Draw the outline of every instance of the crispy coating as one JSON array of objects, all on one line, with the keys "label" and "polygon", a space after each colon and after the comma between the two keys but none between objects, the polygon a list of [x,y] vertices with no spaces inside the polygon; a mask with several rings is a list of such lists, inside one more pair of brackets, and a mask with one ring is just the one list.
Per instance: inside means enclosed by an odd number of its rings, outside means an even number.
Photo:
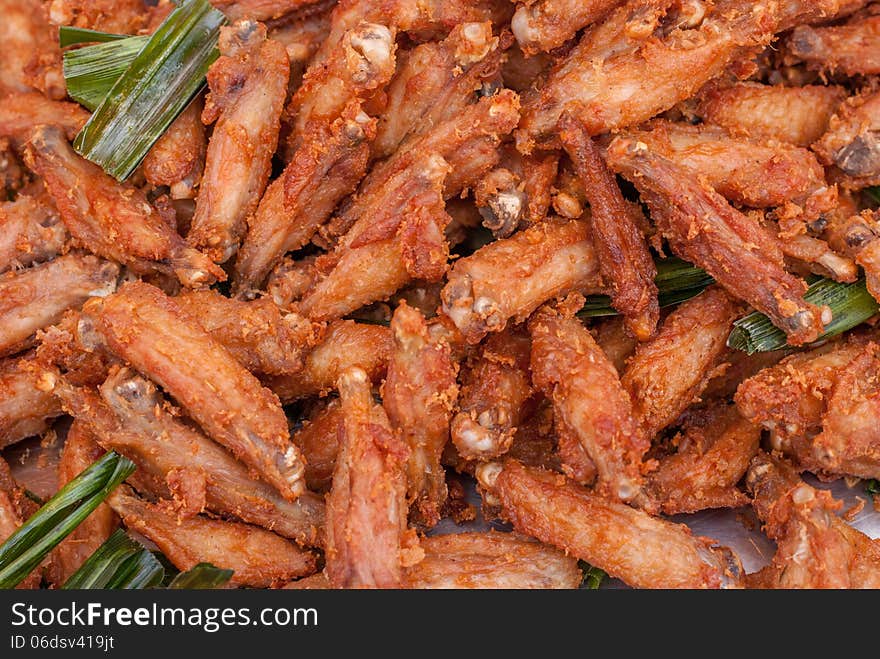
[{"label": "crispy coating", "polygon": [[753,140],[777,140],[803,147],[808,147],[822,136],[828,128],[831,117],[845,97],[845,91],[837,86],[806,85],[797,87],[787,87],[780,85],[768,85],[752,82],[741,82],[728,87],[711,86],[699,98],[698,113],[706,122],[724,127],[734,135],[742,135]]},{"label": "crispy coating", "polygon": [[632,399],[635,417],[649,439],[674,422],[693,402],[697,401],[721,361],[733,323],[742,313],[742,308],[722,288],[711,287],[698,296],[681,304],[666,317],[654,339],[637,346],[622,375],[621,382]]},{"label": "crispy coating", "polygon": [[848,204],[841,204],[837,211],[831,215],[824,234],[829,245],[842,254],[852,258],[864,271],[867,289],[875,299],[880,299],[880,239],[880,218],[877,211],[864,210],[856,215],[855,208],[848,208]]},{"label": "crispy coating", "polygon": [[583,305],[583,297],[574,295],[558,306],[545,305],[533,315],[528,324],[532,342],[530,365],[534,384],[553,402],[554,418],[565,473],[580,483],[589,483],[595,473],[597,493],[623,502],[642,501],[642,460],[650,445],[649,439],[641,430],[633,412],[633,404],[617,373],[589,332],[573,314]]},{"label": "crispy coating", "polygon": [[[5,542],[21,525],[34,510],[30,510],[23,489],[15,481],[6,461],[0,456],[0,543]],[[40,588],[43,570],[40,564],[15,588],[20,589],[36,589]]]},{"label": "crispy coating", "polygon": [[608,148],[608,161],[611,167],[633,181],[651,210],[652,218],[676,255],[701,267],[732,295],[747,302],[770,318],[776,326],[785,331],[790,344],[799,345],[813,341],[821,334],[825,323],[830,322],[830,309],[817,307],[804,301],[806,283],[785,271],[778,244],[752,219],[736,210],[703,179],[649,149],[644,143],[617,137]]},{"label": "crispy coating", "polygon": [[557,142],[554,129],[562,113],[567,109],[583,122],[588,133],[597,135],[613,129],[637,124],[689,97],[707,81],[721,73],[730,62],[751,49],[769,42],[778,24],[776,3],[758,4],[737,0],[722,0],[712,5],[699,1],[679,5],[671,0],[630,0],[611,14],[606,21],[587,30],[576,47],[552,68],[543,84],[524,98],[523,118],[516,136],[519,148],[527,152],[536,147],[554,146]]},{"label": "crispy coating", "polygon": [[233,284],[237,294],[244,295],[261,285],[268,274],[281,260],[285,253],[303,247],[333,212],[339,201],[355,190],[367,170],[370,142],[375,135],[375,122],[362,112],[359,102],[355,102],[325,129],[317,129],[307,134],[282,175],[270,184],[254,215],[249,221],[248,231],[235,265]]},{"label": "crispy coating", "polygon": [[517,428],[526,418],[533,407],[530,403],[534,395],[529,367],[531,344],[529,336],[519,328],[511,327],[489,336],[462,378],[462,385],[457,412],[451,424],[451,438],[460,456],[465,459],[489,459],[501,456],[511,447]]},{"label": "crispy coating", "polygon": [[321,328],[296,313],[283,313],[270,298],[261,298],[248,302],[229,299],[212,289],[197,291],[187,291],[174,298],[183,311],[235,357],[246,368],[253,372],[270,375],[280,375],[299,371],[302,367],[302,354],[320,340]]},{"label": "crispy coating", "polygon": [[352,367],[357,367],[365,371],[373,382],[378,382],[384,377],[392,349],[393,341],[390,329],[384,326],[356,322],[352,320],[339,320],[330,324],[321,342],[306,355],[303,368],[300,372],[291,375],[265,378],[264,382],[285,404],[303,398],[316,395],[325,396],[336,388],[337,380],[343,372]]},{"label": "crispy coating", "polygon": [[241,523],[196,516],[180,518],[166,505],[149,503],[139,498],[126,486],[121,486],[107,500],[128,528],[143,535],[156,544],[165,556],[181,571],[190,569],[200,562],[208,562],[220,568],[235,570],[229,584],[263,588],[280,584],[291,579],[308,575],[315,571],[316,559],[312,553],[269,531]]},{"label": "crispy coating", "polygon": [[431,332],[422,314],[402,301],[395,310],[390,324],[395,346],[388,364],[387,375],[381,389],[383,405],[392,427],[409,447],[409,456],[406,464],[407,494],[412,518],[424,527],[434,527],[439,521],[447,493],[444,470],[441,464],[441,455],[449,438],[451,413],[458,397],[457,365],[453,360],[449,343]]},{"label": "crispy coating", "polygon": [[[50,580],[57,586],[62,585],[104,541],[108,539],[119,523],[118,517],[107,503],[102,503],[50,554]],[[58,467],[58,478],[60,488],[72,480],[99,458],[104,452],[87,425],[75,420],[68,430]]]},{"label": "crispy coating", "polygon": [[568,554],[584,560],[633,587],[646,588],[730,588],[739,586],[742,569],[735,555],[709,538],[694,537],[685,525],[669,522],[628,506],[597,495],[559,474],[526,466],[508,459],[503,464],[489,463],[478,468],[477,475],[480,483],[501,505],[503,517],[511,522],[516,530],[558,547]]},{"label": "crispy coating", "polygon": [[844,25],[815,27],[802,24],[794,29],[787,42],[788,52],[814,69],[831,72],[841,71],[848,76],[860,74],[868,75],[880,73],[880,16],[857,16]]},{"label": "crispy coating", "polygon": [[619,373],[623,375],[626,365],[639,343],[628,330],[626,322],[622,316],[613,316],[608,318],[599,319],[590,326],[590,330],[596,342]]},{"label": "crispy coating", "polygon": [[741,417],[735,406],[720,403],[690,417],[681,434],[676,440],[678,444],[676,453],[660,459],[658,468],[648,476],[647,490],[651,498],[658,502],[662,513],[668,515],[690,513],[712,508],[734,508],[747,504],[749,500],[736,486],[748,469],[750,461],[758,452],[762,428]]},{"label": "crispy coating", "polygon": [[215,124],[207,150],[204,174],[190,231],[187,238],[190,244],[205,251],[215,262],[224,263],[236,252],[244,232],[247,217],[254,212],[268,182],[272,157],[277,147],[281,114],[288,84],[289,65],[285,48],[280,43],[266,39],[266,26],[251,20],[241,20],[231,26],[221,28],[219,47],[222,56],[212,64],[207,75],[210,92],[207,96],[202,121]]},{"label": "crispy coating", "polygon": [[225,14],[230,21],[235,21],[241,19],[250,19],[256,21],[265,21],[277,19],[304,9],[309,9],[310,5],[317,4],[321,0],[211,0],[211,4]]},{"label": "crispy coating", "polygon": [[207,146],[206,130],[201,120],[203,103],[197,98],[180,114],[148,152],[142,164],[144,176],[148,182],[156,186],[169,186],[171,197],[175,199],[192,199],[196,197],[196,189],[200,184],[205,165]]},{"label": "crispy coating", "polygon": [[622,4],[625,0],[526,0],[518,5],[511,22],[511,28],[523,52],[529,55],[544,51],[550,51],[562,45],[577,34],[580,29],[603,19],[615,8]]},{"label": "crispy coating", "polygon": [[309,490],[322,493],[327,492],[330,488],[338,452],[337,428],[343,419],[343,411],[338,398],[331,398],[317,404],[298,430],[292,436],[292,440],[301,450],[306,462],[305,478]]},{"label": "crispy coating", "polygon": [[523,320],[545,301],[576,291],[585,294],[599,291],[599,267],[586,220],[562,221],[549,219],[508,238],[489,243],[470,256],[456,261],[449,273],[447,283],[442,292],[443,311],[453,322],[470,344],[476,344],[488,333],[502,330],[512,318],[516,323]]},{"label": "crispy coating", "polygon": [[61,53],[57,38],[48,22],[43,4],[38,0],[1,0],[0,13],[4,18],[0,31],[0,37],[4,44],[4,56],[0,62],[0,96],[13,92],[24,92],[36,89],[46,94],[50,99],[61,100],[67,95],[62,70]]},{"label": "crispy coating", "polygon": [[754,498],[753,505],[768,536],[777,543],[777,550],[771,564],[761,578],[762,586],[776,588],[880,588],[880,543],[855,530],[836,515],[842,504],[833,498],[829,492],[818,490],[801,481],[794,469],[784,462],[762,453],[753,459],[747,477],[747,485]]},{"label": "crispy coating", "polygon": [[50,0],[48,4],[49,18],[54,25],[66,25],[120,34],[135,34],[142,30],[152,31],[174,6],[166,0],[161,0],[157,3],[149,3],[151,7],[143,0]]},{"label": "crispy coating", "polygon": [[125,265],[137,274],[161,273],[175,276],[186,286],[206,285],[225,278],[223,271],[218,268],[202,253],[188,246],[164,220],[139,189],[117,182],[98,167],[77,155],[57,128],[42,125],[33,132],[26,151],[27,165],[42,176],[65,225],[75,239],[94,253]]},{"label": "crispy coating", "polygon": [[332,253],[318,259],[315,266],[321,277],[300,302],[301,311],[314,320],[330,320],[341,317],[369,303],[386,299],[413,279],[439,281],[446,272],[449,248],[443,232],[450,219],[446,213],[442,193],[444,181],[451,167],[440,155],[427,155],[410,169],[403,170],[388,184],[383,195],[376,200],[375,213],[363,214],[342,239]]},{"label": "crispy coating", "polygon": [[304,490],[302,458],[297,448],[290,443],[286,420],[277,397],[236,361],[232,354],[189,318],[179,305],[156,288],[143,282],[130,282],[121,287],[117,294],[87,307],[85,313],[91,318],[110,351],[164,388],[214,440],[226,447],[287,498],[293,500]]},{"label": "crispy coating", "polygon": [[610,284],[612,305],[626,317],[629,330],[641,341],[649,339],[655,332],[659,316],[658,292],[654,280],[657,273],[644,236],[633,221],[613,174],[608,169],[599,151],[581,122],[569,114],[563,114],[560,123],[559,138],[567,152],[584,187],[591,211],[590,218],[591,236],[598,257],[602,279]]},{"label": "crispy coating", "polygon": [[0,450],[30,436],[38,435],[47,430],[52,420],[62,414],[61,406],[52,394],[40,388],[40,369],[36,367],[33,356],[29,354],[19,358],[11,358],[0,360]]},{"label": "crispy coating", "polygon": [[839,180],[845,187],[857,189],[871,185],[880,184],[880,91],[868,91],[850,98],[838,108],[837,113],[831,118],[828,130],[813,147],[823,162],[828,165],[834,165],[840,172]]},{"label": "crispy coating", "polygon": [[327,540],[325,553],[327,574],[331,585],[336,588],[393,588],[401,586],[401,553],[406,522],[406,467],[409,451],[406,445],[394,432],[382,407],[373,402],[370,382],[365,372],[358,368],[351,368],[342,373],[338,381],[343,417],[338,429],[339,454],[334,471],[332,487],[327,499]]},{"label": "crispy coating", "polygon": [[30,91],[6,95],[0,104],[0,137],[9,137],[16,146],[23,145],[29,138],[34,128],[43,125],[56,127],[69,139],[73,139],[89,118],[89,113],[80,104],[51,100],[39,93]]},{"label": "crispy coating", "polygon": [[702,178],[718,192],[734,204],[758,208],[777,206],[792,202],[802,205],[812,204],[809,213],[812,218],[833,207],[837,197],[829,197],[823,169],[812,152],[805,149],[774,141],[762,143],[731,135],[723,128],[705,125],[699,126],[659,120],[651,124],[650,130],[633,131],[626,133],[629,139],[646,145],[650,152],[662,157]]},{"label": "crispy coating", "polygon": [[60,320],[66,310],[81,307],[90,297],[107,295],[115,291],[119,267],[92,255],[72,253],[25,270],[9,272],[0,277],[0,356],[10,355],[29,346],[36,332]]},{"label": "crispy coating", "polygon": [[0,202],[0,272],[15,268],[29,266],[53,259],[65,250],[69,236],[51,199],[45,194],[35,195],[21,194],[16,197],[15,201]]}]

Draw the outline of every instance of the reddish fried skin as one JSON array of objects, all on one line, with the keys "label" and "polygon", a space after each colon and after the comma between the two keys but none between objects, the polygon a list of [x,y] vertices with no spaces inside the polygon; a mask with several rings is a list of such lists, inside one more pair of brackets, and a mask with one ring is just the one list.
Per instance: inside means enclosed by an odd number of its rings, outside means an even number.
[{"label": "reddish fried skin", "polygon": [[529,55],[552,50],[562,45],[577,34],[580,29],[602,20],[616,7],[623,4],[624,0],[527,0],[519,4],[511,22],[511,27],[523,52]]},{"label": "reddish fried skin", "polygon": [[844,25],[817,27],[802,25],[794,29],[787,42],[788,52],[811,68],[831,72],[843,72],[846,76],[880,74],[880,16],[858,16]]},{"label": "reddish fried skin", "polygon": [[[15,481],[6,461],[0,456],[0,543],[4,542],[17,531],[27,517],[36,510],[29,510],[24,490]],[[36,568],[18,584],[17,589],[36,589],[40,588],[42,577],[42,564]]]},{"label": "reddish fried skin", "polygon": [[225,446],[288,499],[293,500],[304,490],[303,474],[304,466],[298,449],[290,443],[286,419],[277,397],[236,361],[232,354],[189,318],[177,303],[154,287],[142,282],[133,282],[123,285],[117,294],[89,306],[84,312],[92,319],[111,352],[163,387],[214,440]]},{"label": "reddish fried skin", "polygon": [[559,306],[547,305],[538,310],[528,322],[532,341],[531,366],[533,382],[553,403],[555,427],[559,438],[564,471],[577,482],[588,483],[594,475],[589,467],[594,466],[599,494],[625,502],[642,500],[642,459],[650,445],[633,414],[633,404],[620,382],[616,371],[585,327],[573,314],[584,304],[581,296],[573,295]]},{"label": "reddish fried skin", "polygon": [[175,5],[165,0],[149,4],[142,0],[51,0],[48,4],[50,21],[57,25],[67,25],[119,34],[135,34],[143,30],[152,31]]},{"label": "reddish fried skin", "polygon": [[245,219],[255,211],[268,182],[272,157],[277,147],[281,114],[287,90],[289,67],[286,51],[282,45],[267,39],[265,26],[252,20],[241,20],[231,26],[222,28],[219,44],[221,56],[211,67],[207,75],[209,90],[201,120],[215,124],[207,150],[204,174],[190,231],[187,238],[190,244],[205,251],[215,262],[224,263],[236,252],[245,230]]},{"label": "reddish fried skin", "polygon": [[39,0],[1,0],[0,13],[4,18],[0,31],[0,38],[4,44],[4,56],[0,62],[0,96],[13,92],[25,92],[35,88],[54,100],[61,100],[67,96],[62,70],[61,53],[57,38],[47,19],[45,8]]},{"label": "reddish fried skin", "polygon": [[526,466],[508,459],[503,464],[489,463],[478,468],[477,475],[481,485],[501,506],[503,517],[511,522],[516,530],[563,549],[566,553],[583,560],[634,587],[645,588],[732,588],[739,587],[742,569],[735,555],[708,538],[694,537],[685,525],[669,522],[628,506],[597,495],[559,474]]},{"label": "reddish fried skin", "polygon": [[[225,278],[225,274],[202,253],[190,247],[163,219],[139,189],[119,183],[96,166],[76,154],[56,127],[42,126],[34,131],[27,146],[26,159],[28,166],[42,177],[63,221],[74,238],[94,253],[127,266],[137,274],[161,273],[176,276],[182,284],[192,287],[206,285]],[[78,194],[69,194],[74,189]]]},{"label": "reddish fried skin", "polygon": [[196,197],[196,189],[200,184],[205,165],[207,146],[206,130],[201,120],[203,103],[197,98],[180,114],[148,152],[142,164],[144,176],[148,182],[156,186],[170,186],[170,194],[173,199],[192,199]]},{"label": "reddish fried skin", "polygon": [[21,357],[0,360],[0,450],[30,436],[38,435],[47,430],[52,420],[62,414],[61,405],[51,393],[43,390],[40,380],[40,369],[36,364],[32,353]]},{"label": "reddish fried skin", "polygon": [[734,321],[742,314],[743,308],[720,288],[712,287],[701,294],[675,308],[664,320],[656,336],[649,341],[637,346],[622,375],[621,382],[631,398],[636,419],[649,439],[675,421],[693,402],[697,401],[720,362]]},{"label": "reddish fried skin", "polygon": [[306,462],[305,480],[310,491],[323,493],[329,491],[332,481],[333,473],[338,453],[338,444],[337,429],[343,418],[343,411],[338,398],[332,398],[318,404],[303,422],[301,427],[292,435],[292,440],[301,450]]},{"label": "reddish fried skin", "polygon": [[458,397],[457,364],[453,360],[449,343],[431,332],[422,314],[401,300],[391,320],[391,329],[394,339],[394,348],[388,366],[387,375],[381,389],[383,405],[392,426],[409,448],[409,457],[406,465],[407,483],[407,498],[410,504],[411,517],[421,525],[428,528],[435,526],[440,520],[443,505],[447,495],[445,472],[441,464],[441,455],[449,437],[452,411]]},{"label": "reddish fried skin", "polygon": [[180,518],[166,505],[149,503],[139,498],[126,486],[121,486],[108,500],[112,508],[121,516],[126,527],[143,535],[155,543],[166,557],[181,571],[189,570],[199,563],[208,562],[220,568],[234,570],[229,584],[263,588],[280,584],[294,578],[309,575],[315,571],[316,559],[312,553],[269,531],[241,523],[198,516]]},{"label": "reddish fried skin", "polygon": [[267,21],[282,18],[286,15],[305,9],[320,2],[319,0],[211,0],[211,4],[225,14],[230,21],[234,21],[245,18],[257,21]]},{"label": "reddish fried skin", "polygon": [[0,202],[0,272],[19,267],[24,267],[51,260],[64,251],[68,243],[69,235],[48,195],[44,194],[37,195],[19,194],[14,201]]},{"label": "reddish fried skin", "polygon": [[649,339],[655,332],[659,316],[658,292],[654,280],[657,273],[644,236],[633,221],[613,174],[608,169],[599,151],[581,122],[566,112],[560,120],[559,138],[572,161],[576,172],[583,184],[591,209],[590,220],[591,234],[598,258],[603,279],[610,284],[612,304],[626,318],[629,329],[641,342]]},{"label": "reddish fried skin", "polygon": [[370,382],[364,370],[353,368],[343,372],[338,381],[343,418],[338,428],[339,453],[334,472],[332,487],[327,499],[327,541],[325,553],[327,574],[331,585],[336,588],[395,588],[401,585],[401,551],[406,522],[406,464],[409,453],[407,446],[394,432],[382,407],[373,402]]},{"label": "reddish fried skin", "polygon": [[643,143],[618,137],[609,145],[607,158],[611,167],[633,181],[651,210],[652,218],[676,255],[703,268],[732,295],[747,302],[770,318],[776,326],[786,332],[789,344],[799,345],[813,341],[822,333],[824,324],[831,321],[829,308],[819,308],[804,301],[805,282],[785,271],[781,252],[776,242],[753,220],[733,208],[703,180],[684,168],[653,152]]},{"label": "reddish fried skin", "polygon": [[447,283],[442,292],[443,311],[453,322],[470,344],[476,344],[488,333],[502,330],[510,320],[517,322],[524,320],[545,301],[576,291],[585,294],[599,292],[599,266],[586,220],[563,221],[548,219],[507,239],[492,242],[465,258],[456,261],[449,273]]},{"label": "reddish fried skin", "polygon": [[35,128],[43,125],[52,126],[60,130],[67,139],[73,139],[89,118],[89,113],[81,106],[75,103],[49,100],[42,94],[35,92],[19,92],[4,96],[0,105],[0,137],[10,138],[15,146],[20,146],[26,143]]},{"label": "reddish fried skin", "polygon": [[837,113],[831,118],[828,130],[813,147],[823,163],[835,166],[839,171],[838,179],[844,187],[856,189],[880,184],[880,91],[868,91],[850,98],[838,108]]}]

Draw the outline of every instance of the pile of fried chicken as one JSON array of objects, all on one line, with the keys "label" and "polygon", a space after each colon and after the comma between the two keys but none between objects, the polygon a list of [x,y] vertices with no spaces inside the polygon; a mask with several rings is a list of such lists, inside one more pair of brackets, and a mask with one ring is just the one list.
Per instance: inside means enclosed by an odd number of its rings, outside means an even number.
[{"label": "pile of fried chicken", "polygon": [[[870,323],[818,343],[833,313],[804,299],[811,274],[849,283],[861,278],[880,301],[880,216],[869,188],[880,184],[880,3],[858,0],[211,0],[228,18],[205,88],[160,138],[132,177],[121,183],[78,154],[70,143],[91,115],[67,97],[57,27],[67,25],[122,34],[150,34],[174,7],[169,0],[0,0],[0,378],[0,448],[66,429],[56,482],[62,486],[110,449],[132,460],[138,468],[30,577],[25,585],[58,587],[121,525],[152,543],[181,571],[203,561],[234,570],[233,586],[302,588],[576,588],[584,561],[636,588],[880,588],[880,543],[848,525],[831,493],[804,480],[880,478],[880,336]],[[766,568],[748,575],[734,552],[669,518],[682,513],[749,506],[777,550]],[[687,302],[660,309],[655,260],[671,255],[703,268],[717,282]],[[786,334],[788,349],[751,355],[726,347],[733,322],[755,309]],[[15,531],[36,507],[0,458],[0,541]],[[477,514],[466,493],[475,479],[483,517],[507,522],[514,530],[432,534],[441,520],[468,521]],[[606,294],[619,315],[585,320],[577,315],[588,296]]]}]

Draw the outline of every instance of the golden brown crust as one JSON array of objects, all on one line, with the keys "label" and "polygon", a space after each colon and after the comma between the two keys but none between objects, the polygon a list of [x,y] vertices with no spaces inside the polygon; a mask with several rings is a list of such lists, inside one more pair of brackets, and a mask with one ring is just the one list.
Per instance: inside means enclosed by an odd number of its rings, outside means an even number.
[{"label": "golden brown crust", "polygon": [[828,130],[813,147],[823,163],[835,166],[839,171],[838,178],[844,187],[858,189],[868,186],[880,184],[880,91],[869,90],[852,97],[842,104],[830,121]]},{"label": "golden brown crust", "polygon": [[47,430],[52,420],[62,414],[61,405],[50,392],[46,392],[39,388],[40,378],[40,369],[36,367],[33,354],[0,360],[0,448],[4,448],[30,436],[38,435]]},{"label": "golden brown crust", "polygon": [[21,146],[30,138],[31,133],[36,127],[45,125],[55,127],[62,132],[67,139],[73,139],[89,118],[89,113],[78,104],[68,102],[48,100],[43,94],[31,91],[14,93],[4,96],[0,105],[0,137],[9,137],[14,145]]},{"label": "golden brown crust", "polygon": [[201,121],[202,101],[198,98],[193,100],[152,147],[145,157],[142,164],[144,176],[149,183],[158,186],[169,186],[171,197],[175,199],[191,199],[196,197],[196,189],[200,184],[205,165],[207,141],[205,128]]},{"label": "golden brown crust", "polygon": [[36,88],[50,98],[60,100],[67,96],[62,70],[61,53],[57,37],[47,19],[45,8],[39,0],[1,0],[0,13],[4,18],[0,31],[0,37],[4,44],[4,56],[0,62],[0,97],[11,92],[26,92]]},{"label": "golden brown crust", "polygon": [[787,41],[787,51],[796,58],[806,63],[809,68],[830,72],[841,72],[848,76],[878,74],[880,70],[880,16],[856,16],[844,25],[817,27],[802,25],[795,28]]},{"label": "golden brown crust", "polygon": [[343,410],[337,397],[318,403],[292,436],[292,440],[302,451],[306,464],[305,476],[307,487],[314,492],[326,493],[330,488],[338,452],[338,444],[337,429],[343,418]]},{"label": "golden brown crust", "polygon": [[39,195],[19,194],[14,201],[0,202],[0,272],[15,268],[24,267],[50,260],[66,250],[69,235],[59,216],[58,212],[48,195],[44,193]]},{"label": "golden brown crust", "polygon": [[511,22],[511,27],[523,52],[529,55],[544,51],[552,51],[576,35],[580,29],[602,20],[616,7],[623,4],[624,0],[527,0],[518,4]]}]

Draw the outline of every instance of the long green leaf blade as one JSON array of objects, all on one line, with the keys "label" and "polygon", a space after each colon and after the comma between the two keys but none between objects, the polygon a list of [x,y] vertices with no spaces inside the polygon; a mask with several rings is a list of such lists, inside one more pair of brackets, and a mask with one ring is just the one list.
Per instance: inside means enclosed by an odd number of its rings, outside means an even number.
[{"label": "long green leaf blade", "polygon": [[199,563],[188,571],[178,574],[171,582],[168,586],[169,589],[212,589],[217,588],[227,583],[232,576],[234,571],[230,569],[221,569],[209,563]]},{"label": "long green leaf blade", "polygon": [[59,43],[61,48],[84,43],[105,43],[125,39],[129,35],[123,35],[70,26],[60,26],[59,31]]},{"label": "long green leaf blade", "polygon": [[118,529],[103,543],[63,585],[61,589],[139,589],[151,587],[161,583],[165,570],[155,556],[138,542],[129,537],[126,533]]},{"label": "long green leaf blade", "polygon": [[204,84],[207,70],[219,54],[216,48],[220,27],[225,21],[224,15],[213,8],[207,0],[185,0],[179,8],[174,10],[151,37],[122,76],[117,81],[74,141],[74,149],[119,180],[123,180],[131,174],[152,146]]},{"label": "long green leaf blade", "polygon": [[[816,305],[829,305],[833,314],[833,319],[818,340],[822,340],[832,337],[859,325],[878,313],[880,307],[867,290],[864,278],[852,283],[841,283],[826,279],[821,279],[811,285],[804,297],[806,301]],[[729,347],[751,354],[758,352],[767,352],[787,348],[788,344],[784,332],[775,327],[767,317],[758,312],[754,312],[736,321],[727,342]]]},{"label": "long green leaf blade", "polygon": [[89,109],[94,110],[101,104],[118,80],[126,71],[149,40],[149,36],[136,36],[106,43],[102,43],[66,52],[63,57],[63,70],[69,96]]},{"label": "long green leaf blade", "polygon": [[23,580],[45,557],[55,547],[68,535],[123,481],[136,470],[133,462],[111,451],[99,459],[61,489],[0,546],[0,589],[12,588]]}]

